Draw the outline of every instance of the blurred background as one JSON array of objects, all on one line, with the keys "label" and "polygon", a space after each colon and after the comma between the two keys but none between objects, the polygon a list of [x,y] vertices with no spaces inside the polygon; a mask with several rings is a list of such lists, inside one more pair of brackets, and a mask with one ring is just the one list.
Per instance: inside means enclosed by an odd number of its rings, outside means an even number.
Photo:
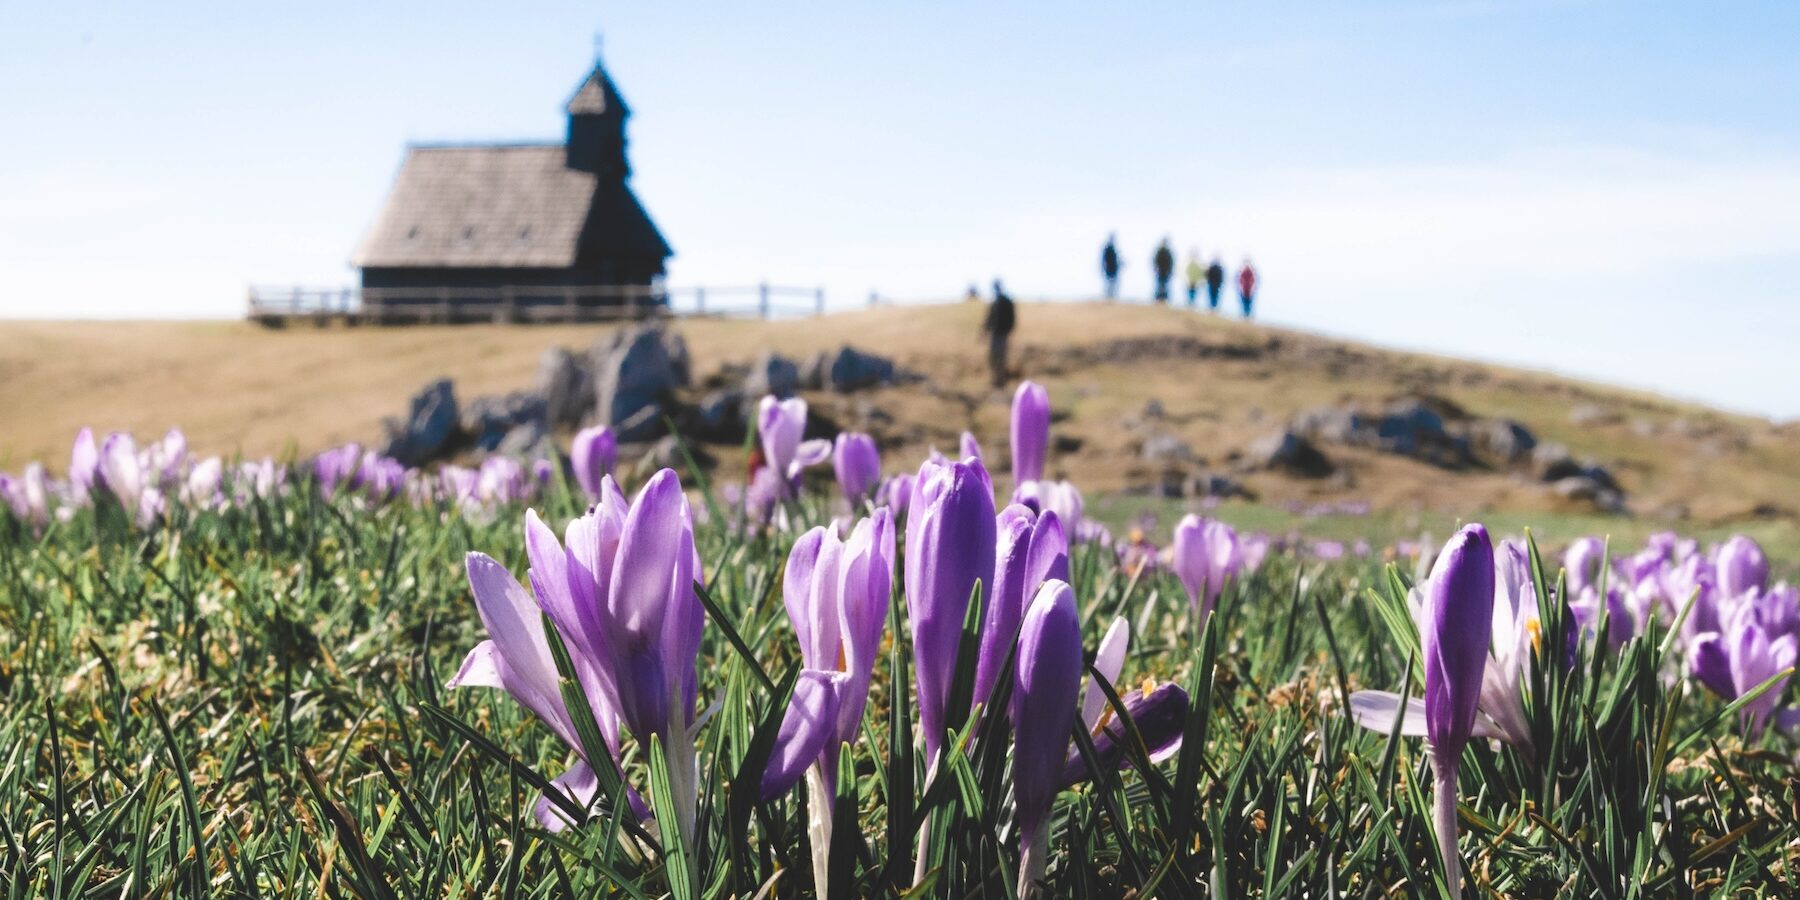
[{"label": "blurred background", "polygon": [[1177,253],[1257,261],[1265,320],[1398,346],[1554,369],[1781,418],[1800,413],[1800,365],[1787,347],[1800,321],[1800,118],[1800,68],[1792,64],[1800,7],[1780,2],[1711,6],[1463,1],[1261,6],[1149,3],[1104,10],[1085,4],[738,7],[560,3],[510,5],[317,3],[288,9],[218,3],[9,5],[0,19],[0,314],[8,317],[237,318],[248,283],[350,284],[350,254],[375,219],[408,141],[558,139],[564,103],[599,51],[631,108],[632,185],[673,246],[671,285],[768,281],[823,287],[829,306],[950,299],[1000,276],[1020,299],[1090,297],[1098,293],[1097,249],[1116,231],[1128,297],[1149,294],[1151,251],[1167,235]]}]

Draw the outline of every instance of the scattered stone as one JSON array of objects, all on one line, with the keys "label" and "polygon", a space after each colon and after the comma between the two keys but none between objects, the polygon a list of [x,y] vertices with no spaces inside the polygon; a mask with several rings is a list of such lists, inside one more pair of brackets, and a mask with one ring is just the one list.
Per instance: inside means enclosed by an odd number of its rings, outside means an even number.
[{"label": "scattered stone", "polygon": [[1082,438],[1067,434],[1052,434],[1052,451],[1058,455],[1078,453],[1083,447],[1084,443]]},{"label": "scattered stone", "polygon": [[518,391],[507,395],[478,397],[463,404],[459,421],[461,431],[478,448],[484,450],[496,450],[510,433],[521,427],[533,426],[538,434],[548,430],[547,406],[542,396],[534,392]]},{"label": "scattered stone", "polygon": [[577,355],[563,347],[551,347],[541,356],[534,381],[534,392],[543,398],[547,418],[551,424],[568,427],[579,426],[583,419],[594,406],[594,382],[592,373]]},{"label": "scattered stone", "polygon": [[560,455],[542,421],[530,421],[516,426],[506,433],[492,449],[498,454],[532,460],[541,459],[557,459]]},{"label": "scattered stone", "polygon": [[1189,477],[1186,487],[1186,492],[1189,497],[1227,499],[1240,498],[1254,501],[1257,495],[1233,479],[1223,475],[1201,472]]},{"label": "scattered stone", "polygon": [[1302,477],[1317,478],[1329,475],[1335,468],[1326,455],[1305,437],[1292,431],[1278,431],[1257,440],[1248,446],[1243,456],[1243,465],[1250,470],[1271,470]]},{"label": "scattered stone", "polygon": [[1583,475],[1574,475],[1557,480],[1551,486],[1553,491],[1559,496],[1569,501],[1590,503],[1598,510],[1615,513],[1624,511],[1624,497],[1616,488],[1608,487],[1597,479]]},{"label": "scattered stone", "polygon": [[1470,424],[1468,431],[1474,445],[1500,464],[1509,466],[1528,460],[1538,443],[1532,432],[1519,422],[1508,419],[1482,419]]},{"label": "scattered stone", "polygon": [[452,382],[448,379],[441,379],[428,384],[412,398],[406,419],[386,419],[387,441],[383,453],[408,466],[422,465],[436,457],[449,446],[457,431],[458,411]]},{"label": "scattered stone", "polygon": [[[595,398],[593,420],[613,426],[620,441],[640,441],[654,437],[655,425],[660,420],[662,407],[669,399],[673,391],[684,383],[685,361],[686,348],[678,339],[672,343],[662,328],[653,322],[619,329],[590,352]],[[626,430],[627,420],[635,423],[636,430]],[[641,414],[651,411],[647,418]]]},{"label": "scattered stone", "polygon": [[742,392],[750,402],[760,402],[760,398],[766,395],[773,395],[780,399],[792,397],[798,389],[800,384],[798,367],[792,360],[770,351],[764,351],[751,368],[743,383]]},{"label": "scattered stone", "polygon": [[1160,420],[1166,418],[1166,411],[1160,400],[1156,398],[1151,398],[1146,403],[1140,413],[1141,418],[1147,420]]},{"label": "scattered stone", "polygon": [[744,408],[745,397],[741,391],[733,389],[714,390],[702,398],[695,412],[690,430],[693,436],[701,440],[730,443],[742,441],[749,427]]},{"label": "scattered stone", "polygon": [[798,376],[800,388],[806,390],[823,390],[828,380],[833,357],[829,351],[820,351],[808,357],[799,365]]},{"label": "scattered stone", "polygon": [[1612,424],[1621,420],[1622,416],[1617,412],[1593,403],[1582,403],[1571,408],[1569,416],[1571,424],[1582,427],[1598,426]]},{"label": "scattered stone", "polygon": [[1188,443],[1173,435],[1164,434],[1148,437],[1143,441],[1140,454],[1143,461],[1151,463],[1188,463],[1194,461],[1194,452]]},{"label": "scattered stone", "polygon": [[828,370],[829,386],[840,393],[847,393],[861,389],[895,383],[896,366],[890,359],[860,351],[846,344],[833,356]]}]

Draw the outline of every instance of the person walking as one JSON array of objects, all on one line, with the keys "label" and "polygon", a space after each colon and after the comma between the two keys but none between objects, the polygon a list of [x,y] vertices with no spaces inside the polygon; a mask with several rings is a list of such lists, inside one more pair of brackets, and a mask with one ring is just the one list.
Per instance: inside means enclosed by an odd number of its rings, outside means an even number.
[{"label": "person walking", "polygon": [[1175,259],[1166,236],[1153,255],[1153,265],[1155,280],[1155,299],[1157,303],[1166,303],[1169,298],[1169,284],[1173,275]]},{"label": "person walking", "polygon": [[1115,235],[1109,234],[1101,254],[1101,270],[1103,277],[1105,299],[1109,301],[1116,299],[1117,293],[1117,282],[1120,266],[1120,259],[1115,244]]},{"label": "person walking", "polygon": [[994,387],[1004,387],[1008,380],[1008,341],[1016,323],[1015,303],[1005,292],[1000,280],[996,279],[993,284],[994,297],[989,306],[982,329],[989,341],[989,363]]},{"label": "person walking", "polygon": [[1196,307],[1199,287],[1205,277],[1205,269],[1201,263],[1198,248],[1192,248],[1185,269],[1185,277],[1187,292],[1187,304],[1190,309]]},{"label": "person walking", "polygon": [[1258,277],[1250,261],[1247,257],[1243,263],[1238,276],[1238,285],[1242,308],[1243,318],[1251,318],[1255,292],[1258,282]]},{"label": "person walking", "polygon": [[1218,312],[1225,273],[1221,261],[1216,256],[1207,268],[1204,276],[1207,285],[1209,306],[1210,311],[1216,314]]}]

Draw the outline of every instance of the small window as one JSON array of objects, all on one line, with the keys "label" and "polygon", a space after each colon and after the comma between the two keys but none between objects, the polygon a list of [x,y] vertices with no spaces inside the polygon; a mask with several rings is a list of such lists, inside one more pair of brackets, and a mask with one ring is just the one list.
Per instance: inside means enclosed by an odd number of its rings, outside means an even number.
[{"label": "small window", "polygon": [[474,236],[475,230],[474,226],[465,226],[462,233],[463,240],[472,240]]},{"label": "small window", "polygon": [[524,243],[530,241],[531,231],[531,227],[527,225],[519,229],[518,236],[519,242]]},{"label": "small window", "polygon": [[413,240],[417,238],[419,229],[416,225],[409,228],[406,234],[406,240]]}]

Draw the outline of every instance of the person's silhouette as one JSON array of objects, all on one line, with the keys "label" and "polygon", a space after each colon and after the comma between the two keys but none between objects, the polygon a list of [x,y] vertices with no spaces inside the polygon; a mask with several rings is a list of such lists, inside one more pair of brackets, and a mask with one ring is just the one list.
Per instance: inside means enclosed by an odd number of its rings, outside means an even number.
[{"label": "person's silhouette", "polygon": [[1169,284],[1174,272],[1175,257],[1169,245],[1169,239],[1165,237],[1153,255],[1153,265],[1155,280],[1155,300],[1159,303],[1166,303],[1169,297]]},{"label": "person's silhouette", "polygon": [[1116,299],[1117,293],[1117,282],[1120,266],[1120,259],[1116,248],[1114,235],[1109,234],[1101,254],[1101,271],[1103,276],[1104,292],[1105,298],[1110,301]]},{"label": "person's silhouette", "polygon": [[1246,257],[1243,263],[1238,276],[1238,284],[1242,309],[1242,315],[1246,318],[1251,318],[1255,293],[1258,283],[1258,277],[1249,259]]},{"label": "person's silhouette", "polygon": [[1008,341],[1016,323],[1015,304],[1005,292],[1000,280],[996,279],[993,284],[994,297],[989,306],[982,330],[989,339],[989,365],[994,386],[1002,387],[1008,382]]}]

